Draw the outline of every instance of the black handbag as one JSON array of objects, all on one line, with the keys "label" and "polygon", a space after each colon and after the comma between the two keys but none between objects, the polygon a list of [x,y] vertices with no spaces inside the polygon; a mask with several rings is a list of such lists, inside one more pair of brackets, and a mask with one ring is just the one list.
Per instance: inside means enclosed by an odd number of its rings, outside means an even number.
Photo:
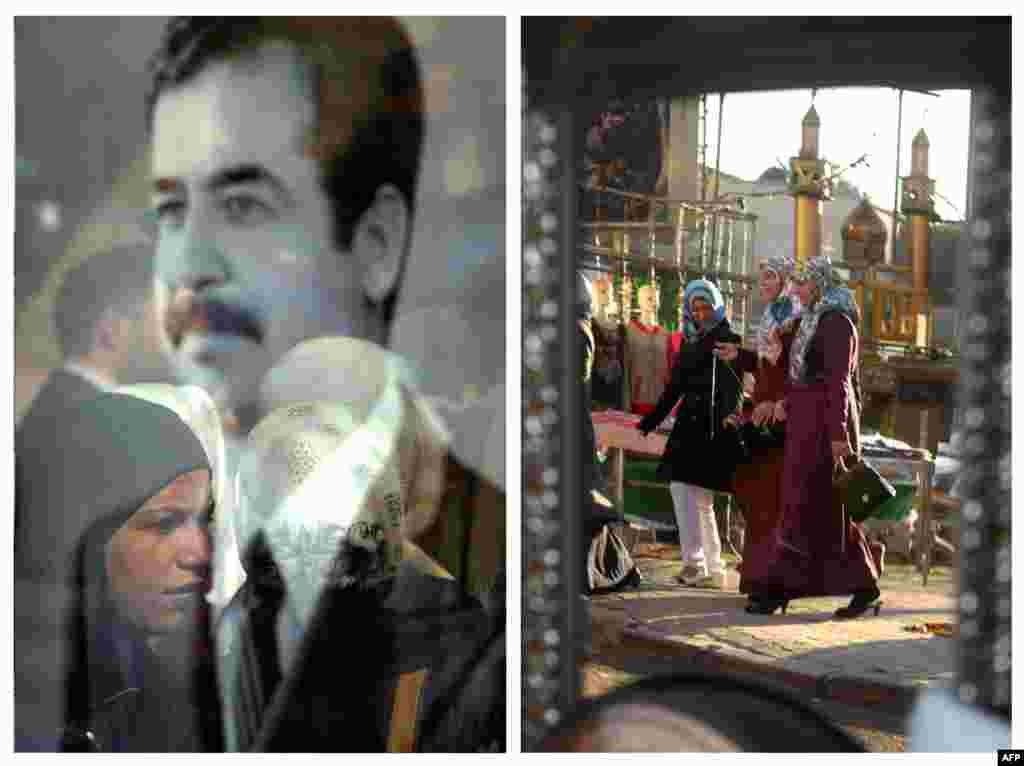
[{"label": "black handbag", "polygon": [[868,462],[861,458],[845,471],[838,474],[833,483],[840,495],[850,518],[855,522],[859,523],[872,516],[877,509],[887,501],[896,496],[896,489]]},{"label": "black handbag", "polygon": [[739,428],[743,442],[748,453],[754,453],[765,449],[780,448],[784,447],[785,433],[785,421],[755,425],[751,419],[754,408],[753,402],[747,400],[744,405],[742,414],[739,418]]},{"label": "black handbag", "polygon": [[592,489],[584,498],[584,523],[587,530],[594,530],[606,525],[620,525],[625,523],[624,515],[605,495],[596,489]]},{"label": "black handbag", "polygon": [[776,423],[759,427],[748,421],[742,425],[741,432],[745,443],[751,452],[765,449],[780,448],[784,446],[785,434],[785,423]]}]

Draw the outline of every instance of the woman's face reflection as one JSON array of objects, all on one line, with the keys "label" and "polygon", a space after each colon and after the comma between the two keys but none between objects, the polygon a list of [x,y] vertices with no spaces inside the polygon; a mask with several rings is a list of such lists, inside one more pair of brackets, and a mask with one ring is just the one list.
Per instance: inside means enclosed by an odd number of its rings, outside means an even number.
[{"label": "woman's face reflection", "polygon": [[796,282],[798,296],[802,306],[810,308],[816,303],[820,295],[816,282],[808,278]]},{"label": "woman's face reflection", "polygon": [[777,272],[765,266],[761,266],[759,274],[759,283],[760,297],[762,302],[767,303],[774,301],[780,294],[784,283]]},{"label": "woman's face reflection", "polygon": [[713,310],[710,304],[706,301],[700,298],[694,298],[691,302],[691,312],[695,320],[700,327],[706,326],[711,320],[713,315]]},{"label": "woman's face reflection", "polygon": [[149,633],[166,633],[185,627],[202,604],[210,586],[211,547],[209,529],[212,507],[210,475],[205,468],[181,475],[144,503],[111,538],[107,549],[106,566],[110,589],[122,617]]}]

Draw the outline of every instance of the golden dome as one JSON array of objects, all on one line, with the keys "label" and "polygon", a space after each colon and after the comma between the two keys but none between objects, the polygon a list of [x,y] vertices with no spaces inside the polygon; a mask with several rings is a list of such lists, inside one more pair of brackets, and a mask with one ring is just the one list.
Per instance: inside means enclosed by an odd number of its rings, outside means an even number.
[{"label": "golden dome", "polygon": [[888,233],[887,228],[883,220],[865,196],[857,207],[853,209],[844,222],[842,229],[842,237],[846,240],[852,239],[858,241],[867,242],[879,239],[884,242]]},{"label": "golden dome", "polygon": [[841,231],[841,235],[844,242],[844,258],[851,266],[860,270],[866,268],[871,264],[878,263],[884,260],[886,242],[888,235],[888,230],[883,220],[865,196],[857,207],[853,209],[844,222]]}]

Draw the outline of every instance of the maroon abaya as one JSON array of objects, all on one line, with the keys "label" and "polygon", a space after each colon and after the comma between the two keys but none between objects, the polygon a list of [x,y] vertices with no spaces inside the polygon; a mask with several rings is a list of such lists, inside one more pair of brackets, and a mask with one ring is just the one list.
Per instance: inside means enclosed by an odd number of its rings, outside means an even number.
[{"label": "maroon abaya", "polygon": [[[763,447],[755,450],[750,462],[738,464],[733,479],[733,494],[744,516],[745,528],[739,588],[740,593],[754,593],[764,590],[759,583],[765,578],[771,558],[773,544],[783,507],[783,475],[784,451],[782,447]],[[743,373],[753,373],[756,383],[751,400],[755,407],[763,402],[774,402],[784,398],[788,351],[793,336],[787,333],[783,339],[783,352],[777,364],[771,364],[752,351],[740,348],[735,367]]]},{"label": "maroon abaya", "polygon": [[854,453],[859,451],[859,403],[854,393],[852,375],[858,355],[857,331],[852,321],[839,311],[823,314],[806,353],[805,382],[796,383],[786,375],[786,433],[782,474],[783,506],[779,526],[763,567],[758,569],[758,588],[784,593],[789,597],[846,595],[877,586],[878,573],[862,531],[849,518],[833,486],[834,473],[831,441],[847,441]]}]

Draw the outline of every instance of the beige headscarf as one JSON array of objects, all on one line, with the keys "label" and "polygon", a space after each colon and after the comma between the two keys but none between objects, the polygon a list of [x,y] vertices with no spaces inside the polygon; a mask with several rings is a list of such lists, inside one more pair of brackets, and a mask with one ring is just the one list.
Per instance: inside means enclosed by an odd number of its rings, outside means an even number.
[{"label": "beige headscarf", "polygon": [[325,337],[304,342],[285,355],[266,377],[261,387],[261,402],[265,411],[274,411],[290,405],[314,402],[343,404],[353,423],[373,434],[375,444],[389,454],[396,449],[403,510],[402,533],[405,540],[414,540],[432,527],[438,515],[440,498],[444,488],[445,458],[452,440],[443,423],[426,401],[417,394],[402,359],[381,347],[359,339],[344,337]]},{"label": "beige headscarf", "polygon": [[355,415],[352,407],[342,402],[308,402],[288,405],[272,412],[249,435],[238,471],[239,527],[243,545],[261,530],[286,582],[288,600],[299,625],[305,625],[320,593],[328,583],[341,588],[375,584],[395,575],[402,556],[402,507],[398,465],[393,444]]}]

